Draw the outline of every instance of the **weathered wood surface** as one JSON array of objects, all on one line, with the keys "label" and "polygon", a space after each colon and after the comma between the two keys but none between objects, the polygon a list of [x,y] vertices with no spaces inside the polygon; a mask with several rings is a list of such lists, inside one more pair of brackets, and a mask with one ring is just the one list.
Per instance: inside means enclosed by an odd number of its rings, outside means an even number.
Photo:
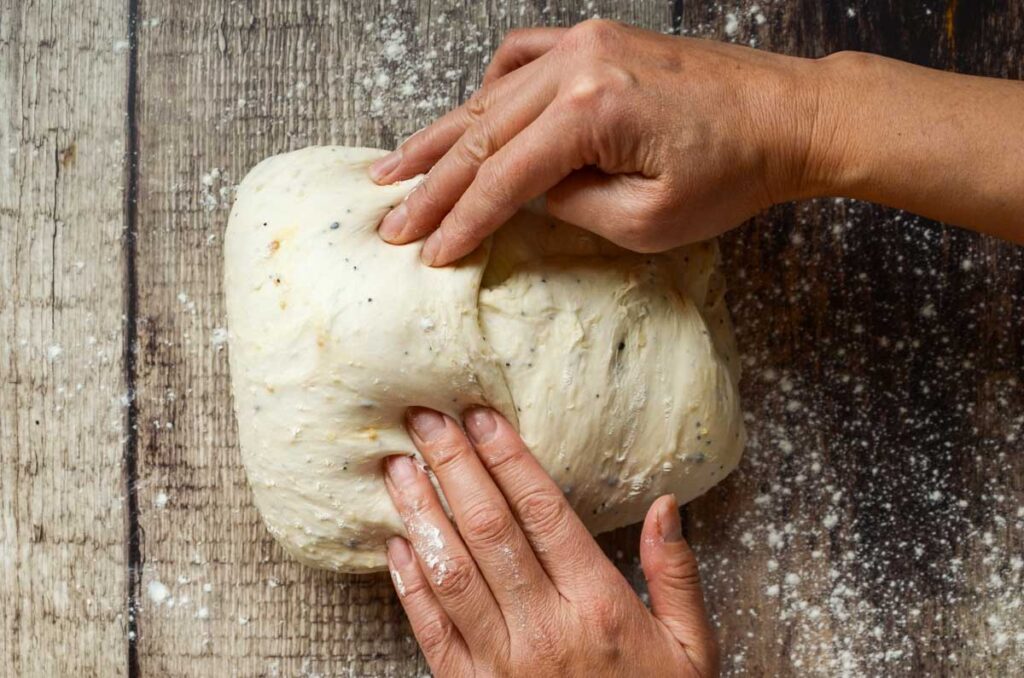
[{"label": "weathered wood surface", "polygon": [[[742,390],[753,436],[740,472],[688,509],[691,534],[698,550],[730,670],[758,675],[1020,675],[1024,670],[1024,586],[1021,579],[1024,531],[1024,446],[1021,441],[1024,367],[1024,249],[878,207],[830,200],[777,209],[723,239],[746,375]],[[756,11],[736,11],[736,40],[774,51],[810,57],[853,48],[964,73],[1024,78],[1024,3],[953,3],[764,3],[762,23]],[[703,3],[686,3],[682,25],[708,38],[722,35],[718,15]]]},{"label": "weathered wood surface", "polygon": [[[214,343],[215,331],[225,324],[221,284],[221,241],[231,199],[230,190],[256,162],[269,155],[312,144],[336,143],[389,147],[464,98],[481,77],[490,52],[510,25],[532,25],[546,19],[535,7],[453,2],[246,3],[215,5],[193,1],[143,7],[139,22],[139,96],[138,387],[140,525],[144,534],[139,660],[142,675],[419,675],[426,672],[387,576],[341,576],[304,568],[285,555],[266,532],[253,506],[240,461],[229,397],[226,352]],[[574,22],[598,12],[654,27],[668,27],[672,14],[665,2],[642,1],[616,8],[609,3],[568,3],[548,21]],[[153,605],[144,594],[154,580],[168,586],[175,605]]]},{"label": "weathered wood surface", "polygon": [[[497,3],[285,0],[232,3],[93,0],[73,6],[0,8],[0,69],[3,79],[0,180],[0,460],[0,625],[0,669],[4,675],[203,676],[420,675],[426,672],[385,576],[336,576],[299,567],[271,541],[252,506],[237,450],[222,333],[221,244],[232,188],[252,165],[267,155],[319,142],[390,146],[469,94],[501,35],[512,25],[567,24],[596,15],[810,57],[845,48],[864,49],[943,68],[1006,77],[1024,77],[1024,3],[784,1],[725,5],[704,1]],[[687,509],[689,534],[699,555],[729,675],[1014,675],[1024,668],[1022,405],[1024,255],[1014,247],[861,203],[821,201],[777,209],[724,239],[733,306],[747,370],[743,388],[752,443],[738,473]],[[636,528],[600,540],[637,584]],[[128,13],[134,18],[133,45],[128,49]]]},{"label": "weathered wood surface", "polygon": [[119,402],[125,392],[122,361],[122,247],[127,13],[122,2],[3,3],[0,7],[0,676],[109,676],[124,672],[127,619],[121,465],[124,412]]}]

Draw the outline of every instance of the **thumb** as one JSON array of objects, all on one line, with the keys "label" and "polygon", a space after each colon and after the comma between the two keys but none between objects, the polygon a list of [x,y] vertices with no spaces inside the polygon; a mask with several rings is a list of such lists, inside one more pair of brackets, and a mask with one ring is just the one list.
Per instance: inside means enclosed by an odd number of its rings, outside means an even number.
[{"label": "thumb", "polygon": [[717,646],[704,603],[696,558],[682,535],[678,504],[673,495],[665,495],[656,500],[648,512],[643,527],[640,550],[642,567],[647,580],[653,614],[670,632],[683,647],[701,675],[716,675],[718,660]]},{"label": "thumb", "polygon": [[546,208],[552,216],[590,231],[626,249],[638,252],[662,251],[676,245],[674,229],[659,228],[652,213],[652,205],[657,204],[654,194],[658,189],[654,180],[631,174],[607,174],[590,166],[571,173],[546,192]]}]

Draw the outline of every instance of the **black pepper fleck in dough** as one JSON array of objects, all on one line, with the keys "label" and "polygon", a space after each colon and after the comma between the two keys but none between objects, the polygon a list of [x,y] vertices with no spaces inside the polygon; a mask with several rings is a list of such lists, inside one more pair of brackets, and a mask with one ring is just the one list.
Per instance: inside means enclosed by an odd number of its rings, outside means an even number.
[{"label": "black pepper fleck in dough", "polygon": [[332,230],[338,230],[340,227],[340,223],[336,221],[330,224],[329,228]]}]

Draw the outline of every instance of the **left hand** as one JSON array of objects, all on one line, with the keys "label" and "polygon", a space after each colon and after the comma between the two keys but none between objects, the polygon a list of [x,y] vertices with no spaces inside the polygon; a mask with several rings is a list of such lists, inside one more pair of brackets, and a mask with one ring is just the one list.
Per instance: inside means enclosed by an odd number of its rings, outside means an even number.
[{"label": "left hand", "polygon": [[412,408],[407,418],[412,438],[440,484],[455,520],[451,523],[425,469],[405,455],[387,459],[386,485],[405,523],[411,543],[400,536],[388,540],[388,562],[399,597],[432,671],[438,676],[515,675],[543,676],[670,675],[705,677],[717,674],[717,650],[704,605],[695,558],[682,537],[677,502],[669,495],[656,501],[647,515],[642,534],[641,561],[650,592],[651,610],[647,609],[587,531],[553,480],[548,476],[507,421],[492,410],[477,408],[465,413],[465,434],[455,421],[430,409]]},{"label": "left hand", "polygon": [[369,173],[379,183],[388,184],[430,170],[425,180],[384,218],[377,233],[390,244],[405,244],[426,236],[419,255],[426,264],[442,267],[467,255],[529,200],[544,194],[547,213],[636,252],[655,252],[709,238],[735,226],[774,203],[800,197],[818,185],[817,174],[806,153],[816,129],[828,133],[817,107],[824,68],[817,62],[722,43],[669,36],[604,20],[588,20],[569,28],[535,28],[512,32],[497,51],[479,90],[468,101],[407,140],[398,150],[374,162]]}]

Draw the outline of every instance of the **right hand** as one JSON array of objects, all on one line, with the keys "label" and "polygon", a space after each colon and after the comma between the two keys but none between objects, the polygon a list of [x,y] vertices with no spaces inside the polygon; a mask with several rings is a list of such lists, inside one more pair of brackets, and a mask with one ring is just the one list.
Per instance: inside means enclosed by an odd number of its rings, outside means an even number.
[{"label": "right hand", "polygon": [[808,152],[816,113],[814,62],[716,42],[672,37],[602,20],[590,20],[569,29],[543,28],[515,31],[505,39],[487,70],[482,88],[465,104],[409,138],[398,150],[375,163],[370,172],[378,183],[389,183],[429,171],[425,181],[384,219],[380,232],[386,241],[401,245],[428,236],[421,258],[430,265],[446,265],[468,254],[527,201],[546,192],[548,212],[562,220],[587,228],[623,247],[640,252],[659,251],[711,237],[736,226],[774,203],[796,198],[807,181]]},{"label": "right hand", "polygon": [[678,507],[672,495],[660,497],[649,510],[642,531],[639,553],[650,596],[650,610],[604,554],[555,483],[535,459],[510,423],[493,410],[475,407],[464,415],[465,433],[453,419],[428,409],[412,408],[407,415],[411,437],[444,493],[455,524],[449,519],[429,474],[407,456],[390,457],[386,464],[386,486],[404,522],[409,540],[396,535],[388,540],[388,564],[403,608],[435,676],[587,676],[677,676],[681,678],[709,678],[718,674],[718,651],[701,592],[697,563],[682,534]]}]

